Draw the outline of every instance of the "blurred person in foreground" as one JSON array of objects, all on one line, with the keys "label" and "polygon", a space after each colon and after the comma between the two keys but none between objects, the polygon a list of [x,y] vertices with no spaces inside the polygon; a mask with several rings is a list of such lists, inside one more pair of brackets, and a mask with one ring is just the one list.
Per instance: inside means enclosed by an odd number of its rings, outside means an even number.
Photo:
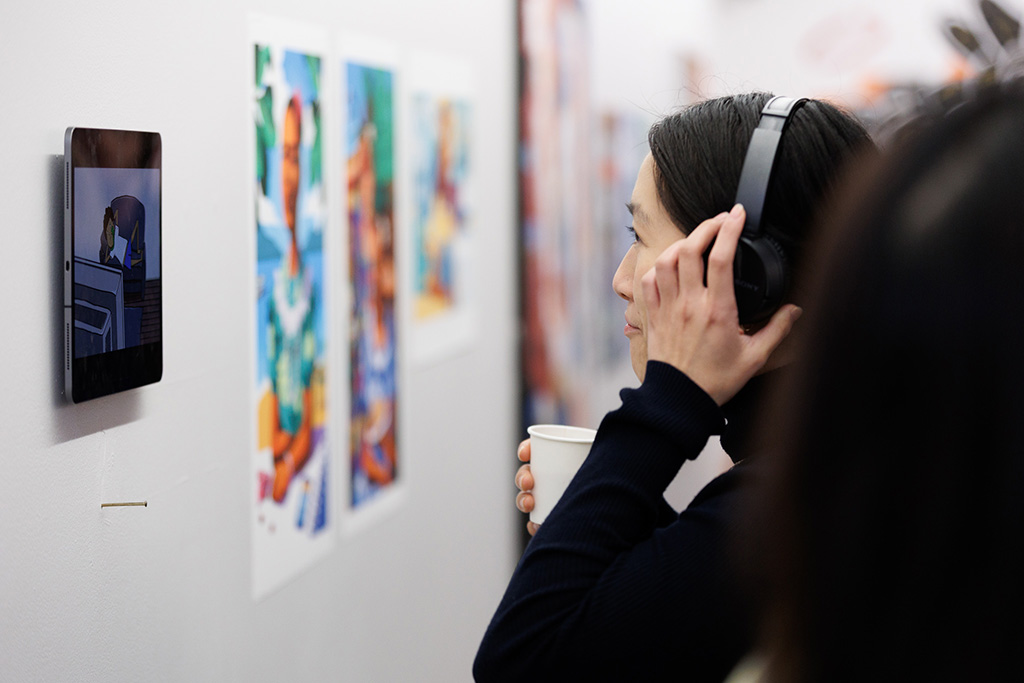
[{"label": "blurred person in foreground", "polygon": [[1024,418],[1024,99],[1020,84],[987,91],[914,135],[862,179],[840,206],[828,239],[808,262],[816,268],[795,365],[783,382],[766,426],[766,461],[772,463],[766,501],[753,507],[753,555],[769,580],[760,586],[768,600],[762,640],[765,666],[758,678],[771,681],[1000,681],[1024,679]]}]

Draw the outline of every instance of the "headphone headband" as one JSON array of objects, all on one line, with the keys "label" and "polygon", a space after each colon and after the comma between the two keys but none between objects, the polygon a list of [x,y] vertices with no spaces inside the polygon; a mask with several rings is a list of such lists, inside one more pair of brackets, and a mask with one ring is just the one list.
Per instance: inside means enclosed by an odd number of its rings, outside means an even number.
[{"label": "headphone headband", "polygon": [[737,191],[736,202],[743,204],[746,211],[746,219],[743,231],[743,236],[750,238],[760,235],[762,230],[762,214],[770,185],[781,139],[792,118],[792,114],[807,102],[807,98],[796,98],[777,96],[770,99],[763,108],[759,123],[752,135],[744,161]]}]

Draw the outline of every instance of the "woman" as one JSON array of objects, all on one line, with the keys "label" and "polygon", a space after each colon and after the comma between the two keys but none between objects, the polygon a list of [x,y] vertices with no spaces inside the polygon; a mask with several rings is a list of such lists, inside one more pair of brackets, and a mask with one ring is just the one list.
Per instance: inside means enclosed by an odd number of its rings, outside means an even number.
[{"label": "woman", "polygon": [[[636,239],[613,278],[614,289],[625,301],[631,361],[642,386],[622,392],[623,406],[605,417],[586,463],[525,552],[480,647],[473,671],[478,680],[562,680],[624,676],[631,680],[722,680],[752,644],[753,623],[751,602],[739,591],[728,559],[727,540],[737,526],[736,511],[760,476],[757,461],[741,463],[710,483],[681,514],[666,504],[662,493],[686,460],[697,456],[711,434],[722,434],[722,445],[736,462],[750,455],[749,412],[765,376],[748,382],[755,374],[782,364],[787,353],[784,341],[800,309],[783,305],[763,328],[749,334],[739,327],[733,290],[732,258],[743,223],[743,207],[733,207],[745,151],[769,94],[751,94],[706,101],[668,117],[653,126],[649,135],[651,153],[641,166],[630,204]],[[844,161],[871,143],[861,124],[829,104],[812,100],[796,112],[782,142],[775,178],[763,215],[792,262],[798,262],[811,217],[832,186]],[[717,235],[709,260],[705,287],[702,256]],[[531,488],[527,471],[516,476],[523,489]],[[529,497],[520,494],[521,509],[529,509]]]},{"label": "woman", "polygon": [[990,93],[958,109],[887,159],[846,203],[821,259],[814,301],[809,304],[799,368],[788,376],[778,403],[772,497],[758,512],[773,524],[760,535],[773,582],[766,640],[772,658],[770,681],[1018,680],[1021,676],[1020,645],[1024,636],[1024,441],[1020,416],[1024,413],[1024,269],[1024,94],[1016,89]]}]

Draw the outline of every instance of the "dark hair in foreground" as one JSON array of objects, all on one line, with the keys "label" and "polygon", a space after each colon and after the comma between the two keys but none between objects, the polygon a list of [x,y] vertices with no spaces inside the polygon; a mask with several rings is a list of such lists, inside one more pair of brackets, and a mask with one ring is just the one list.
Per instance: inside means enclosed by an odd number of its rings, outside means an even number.
[{"label": "dark hair in foreground", "polygon": [[[702,101],[665,117],[650,128],[648,140],[655,166],[655,180],[659,199],[683,233],[690,233],[700,222],[733,207],[745,155],[764,106],[773,96],[767,93],[750,93]],[[810,100],[795,112],[782,141],[774,179],[767,198],[763,219],[768,233],[784,247],[792,265],[797,266],[801,249],[816,213],[834,185],[844,164],[853,154],[874,148],[866,131],[855,118],[825,101]]]},{"label": "dark hair in foreground", "polygon": [[838,213],[832,241],[815,258],[814,298],[800,324],[806,328],[798,367],[773,406],[768,424],[778,425],[766,447],[775,466],[769,499],[756,515],[758,556],[767,568],[769,605],[765,636],[772,681],[1017,680],[1024,670],[1019,650],[1024,639],[1024,223],[1024,96],[1017,92],[990,93],[956,111],[894,153],[853,191]]}]

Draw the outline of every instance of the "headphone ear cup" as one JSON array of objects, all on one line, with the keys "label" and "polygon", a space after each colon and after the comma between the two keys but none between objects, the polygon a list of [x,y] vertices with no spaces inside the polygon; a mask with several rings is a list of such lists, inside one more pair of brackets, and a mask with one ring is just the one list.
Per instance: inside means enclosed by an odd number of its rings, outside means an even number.
[{"label": "headphone ear cup", "polygon": [[739,320],[742,325],[754,324],[769,319],[782,304],[789,289],[790,279],[789,274],[790,270],[785,251],[779,243],[768,235],[763,234],[753,238],[741,237],[737,249],[734,265],[734,284]]}]

